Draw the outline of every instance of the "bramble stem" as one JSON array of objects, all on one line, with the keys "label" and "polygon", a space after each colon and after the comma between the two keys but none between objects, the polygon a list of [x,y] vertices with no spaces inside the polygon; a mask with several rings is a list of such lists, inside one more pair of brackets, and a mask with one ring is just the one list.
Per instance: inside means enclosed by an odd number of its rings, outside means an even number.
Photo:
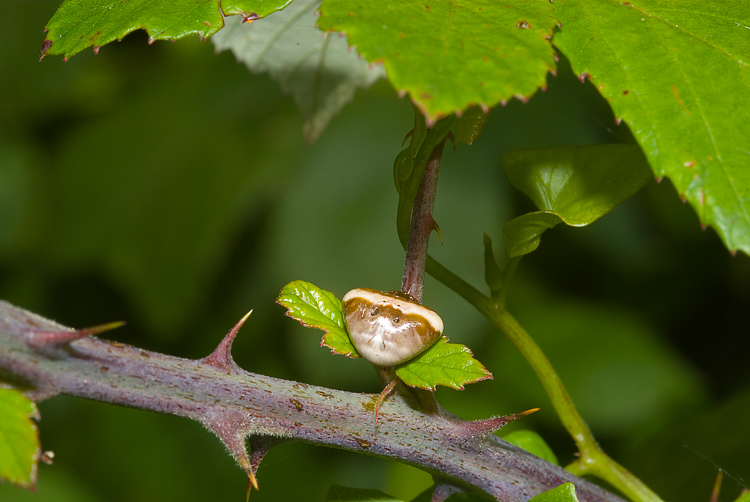
[{"label": "bramble stem", "polygon": [[[67,341],[73,330],[4,302],[0,302],[0,374],[9,377],[31,399],[38,401],[58,395],[69,395],[190,418],[201,423],[219,437],[242,467],[254,473],[264,452],[283,437],[403,461],[450,480],[467,489],[473,488],[506,502],[520,502],[568,481],[575,484],[579,500],[591,502],[623,502],[619,497],[561,468],[540,459],[492,435],[483,422],[467,422],[448,415],[426,413],[407,396],[391,396],[376,425],[371,394],[359,394],[283,380],[244,371],[230,359],[231,342],[239,327],[235,327],[211,356],[198,360],[177,358],[91,337]],[[260,457],[248,459],[245,449],[246,436],[257,444]],[[43,345],[38,340],[39,333],[59,336],[46,336]]]},{"label": "bramble stem", "polygon": [[414,201],[411,217],[411,223],[401,290],[415,298],[421,304],[423,296],[423,287],[427,252],[430,234],[436,229],[436,224],[432,215],[442,154],[447,138],[443,138],[431,153],[420,182],[418,191]]}]

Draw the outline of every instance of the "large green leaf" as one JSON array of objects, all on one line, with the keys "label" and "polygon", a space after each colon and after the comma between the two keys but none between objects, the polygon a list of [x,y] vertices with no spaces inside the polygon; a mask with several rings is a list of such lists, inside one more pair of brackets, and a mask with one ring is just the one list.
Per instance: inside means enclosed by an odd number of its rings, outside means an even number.
[{"label": "large green leaf", "polygon": [[649,0],[568,0],[559,2],[555,12],[563,23],[553,42],[570,60],[575,72],[589,77],[611,104],[617,117],[626,121],[645,152],[656,175],[669,177],[682,197],[693,205],[702,223],[714,227],[729,249],[750,253],[750,108],[746,105],[750,91],[750,3],[746,0],[722,0],[709,2]]},{"label": "large green leaf", "polygon": [[240,17],[227,18],[225,27],[211,39],[218,50],[230,49],[253,73],[266,72],[279,83],[282,90],[292,95],[304,121],[304,137],[309,144],[316,140],[328,123],[353,97],[358,88],[367,88],[386,74],[382,65],[373,65],[362,59],[356,51],[350,50],[346,38],[322,32],[315,25],[316,13],[320,0],[296,0],[294,4],[273,16],[251,23],[243,23]]},{"label": "large green leaf", "polygon": [[40,449],[37,427],[33,420],[40,418],[36,405],[16,390],[0,388],[0,480],[5,480],[16,485],[32,489],[36,487],[37,465]]},{"label": "large green leaf", "polygon": [[322,29],[346,32],[350,42],[369,62],[383,61],[390,82],[401,92],[409,93],[413,101],[425,114],[430,122],[474,104],[491,107],[517,96],[523,99],[545,85],[546,73],[554,68],[553,54],[547,39],[558,21],[553,14],[553,5],[547,0],[511,0],[500,3],[494,0],[424,1],[396,0],[385,3],[365,0],[323,0],[318,24]]},{"label": "large green leaf", "polygon": [[607,213],[636,193],[652,176],[642,152],[638,147],[631,145],[594,145],[579,147],[553,147],[549,148],[516,150],[506,153],[503,160],[506,172],[512,184],[531,198],[540,211],[525,214],[510,221],[503,230],[508,242],[508,255],[512,257],[529,253],[538,247],[541,235],[544,231],[562,222],[571,226],[585,226]]},{"label": "large green leaf", "polygon": [[223,16],[237,14],[248,20],[260,18],[284,8],[291,0],[204,0],[65,0],[48,23],[40,59],[46,55],[63,55],[67,59],[91,45],[97,52],[99,47],[115,40],[120,40],[134,30],[143,29],[147,31],[151,41],[166,39],[174,40],[195,33],[206,39],[224,26]]},{"label": "large green leaf", "polygon": [[434,390],[437,385],[442,385],[458,390],[463,390],[464,384],[478,382],[492,377],[488,370],[478,361],[474,359],[470,350],[465,345],[448,343],[447,338],[443,337],[426,351],[407,362],[397,367],[396,374],[404,383],[413,387]]}]

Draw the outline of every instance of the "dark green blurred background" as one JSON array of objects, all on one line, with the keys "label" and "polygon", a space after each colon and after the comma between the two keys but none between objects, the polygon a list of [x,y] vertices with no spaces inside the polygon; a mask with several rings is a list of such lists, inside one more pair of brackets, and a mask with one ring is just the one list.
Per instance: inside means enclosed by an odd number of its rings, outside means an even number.
[{"label": "dark green blurred background", "polygon": [[[274,298],[286,282],[301,278],[341,295],[353,287],[398,288],[404,258],[395,233],[396,199],[390,167],[412,122],[410,105],[382,81],[344,110],[314,146],[306,148],[294,106],[266,76],[253,77],[227,53],[215,55],[211,43],[192,38],[149,45],[142,31],[102,48],[98,56],[87,50],[66,63],[54,56],[37,63],[45,25],[57,6],[55,1],[0,1],[0,184],[0,297],[76,328],[125,319],[128,326],[105,337],[191,359],[206,356],[246,310],[255,309],[234,347],[236,361],[249,371],[354,391],[379,392],[377,377],[367,363],[332,356],[318,346],[321,335],[286,318]],[[586,229],[556,228],[544,235],[541,247],[520,264],[509,305],[547,353],[603,446],[671,501],[707,501],[718,468],[728,471],[721,500],[732,501],[750,475],[750,381],[748,369],[748,313],[750,309],[750,260],[745,256],[730,257],[712,230],[701,232],[696,216],[667,182],[649,184],[638,196]],[[54,466],[41,466],[37,495],[0,484],[0,501],[242,501],[246,479],[216,438],[187,420],[63,397],[41,403],[43,447],[56,453]],[[501,164],[502,153],[513,148],[621,141],[628,136],[590,84],[581,84],[562,61],[559,75],[525,105],[517,101],[494,111],[476,145],[445,152],[435,213],[446,244],[433,243],[433,255],[478,287],[482,287],[482,233],[492,236],[498,256],[503,250],[502,224],[533,206],[507,183]],[[468,344],[496,379],[470,386],[463,392],[440,390],[437,398],[449,409],[469,420],[541,407],[542,411],[515,424],[542,432],[564,464],[574,451],[532,372],[501,334],[452,292],[429,278],[424,301],[441,313],[451,340]],[[322,500],[331,483],[380,489],[408,500],[430,484],[428,475],[401,464],[308,445],[288,445],[272,450],[259,471],[260,490],[250,500]]]}]

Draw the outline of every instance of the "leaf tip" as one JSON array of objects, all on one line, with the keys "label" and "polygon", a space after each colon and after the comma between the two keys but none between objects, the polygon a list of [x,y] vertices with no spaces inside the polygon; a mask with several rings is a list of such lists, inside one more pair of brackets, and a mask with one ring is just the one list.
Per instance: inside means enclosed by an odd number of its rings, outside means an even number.
[{"label": "leaf tip", "polygon": [[[50,40],[46,38],[43,42],[39,58],[39,62],[40,61],[47,55],[47,52],[53,44],[53,41]],[[45,27],[45,31],[47,30]]]}]

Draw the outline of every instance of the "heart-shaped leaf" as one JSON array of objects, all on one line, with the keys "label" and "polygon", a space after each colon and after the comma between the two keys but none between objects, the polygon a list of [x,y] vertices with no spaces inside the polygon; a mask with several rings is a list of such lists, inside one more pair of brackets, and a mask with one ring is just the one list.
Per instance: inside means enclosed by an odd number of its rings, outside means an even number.
[{"label": "heart-shaped leaf", "polygon": [[571,226],[585,226],[607,213],[636,193],[652,176],[645,158],[640,148],[632,145],[594,145],[579,147],[557,147],[537,149],[514,150],[506,153],[503,160],[506,172],[513,185],[529,196],[541,211],[526,214],[512,220],[506,225],[503,231],[508,241],[508,255],[514,257],[529,253],[538,247],[541,234],[561,222]]},{"label": "heart-shaped leaf", "polygon": [[321,0],[295,0],[294,4],[272,16],[250,23],[243,23],[238,16],[226,18],[226,26],[211,39],[218,50],[231,49],[239,61],[243,62],[252,73],[266,72],[279,83],[282,91],[291,94],[304,121],[303,132],[308,145],[317,139],[333,116],[352,100],[358,88],[366,89],[379,79],[386,76],[382,65],[369,63],[349,48],[346,38],[330,33],[323,33],[315,25],[317,18],[315,13]]},{"label": "heart-shaped leaf", "polygon": [[493,0],[424,1],[394,0],[386,3],[366,0],[323,0],[318,24],[322,29],[345,32],[351,44],[370,62],[382,61],[390,81],[397,90],[410,93],[412,100],[426,116],[430,124],[442,117],[475,105],[491,107],[517,96],[525,99],[545,84],[547,72],[554,68],[553,52],[548,40],[558,22],[553,13],[553,5],[546,1],[511,0],[500,2]]},{"label": "heart-shaped leaf", "polygon": [[38,434],[38,429],[33,419],[38,419],[39,415],[36,405],[16,390],[0,388],[0,479],[5,480],[15,485],[30,489],[36,489],[37,465],[40,449]]},{"label": "heart-shaped leaf", "polygon": [[352,344],[344,324],[341,301],[332,293],[322,289],[308,282],[297,280],[289,283],[281,291],[276,301],[288,309],[286,315],[297,320],[304,326],[320,329],[326,332],[321,342],[321,346],[325,346],[331,349],[333,353],[339,354],[354,358],[361,357]]},{"label": "heart-shaped leaf", "polygon": [[555,5],[563,27],[554,35],[554,44],[569,58],[574,72],[588,77],[611,104],[615,114],[627,123],[643,149],[656,176],[668,176],[680,195],[692,204],[704,225],[712,225],[730,250],[740,249],[750,254],[750,108],[746,105],[750,91],[750,3],[746,0],[725,0],[706,2],[690,0],[663,1],[659,0],[566,0]]},{"label": "heart-shaped leaf", "polygon": [[180,0],[65,0],[48,23],[40,59],[47,55],[63,55],[67,59],[91,45],[97,52],[99,47],[115,40],[120,40],[132,31],[143,29],[147,31],[151,41],[164,39],[175,40],[190,34],[197,34],[204,39],[215,33],[224,26],[223,16],[240,15],[245,19],[251,20],[260,18],[284,8],[292,0]]},{"label": "heart-shaped leaf", "polygon": [[480,362],[473,358],[472,353],[465,345],[448,343],[447,337],[442,337],[429,349],[416,357],[396,367],[396,375],[405,383],[410,386],[434,391],[438,384],[458,390],[463,390],[465,384],[493,378],[491,374]]}]

